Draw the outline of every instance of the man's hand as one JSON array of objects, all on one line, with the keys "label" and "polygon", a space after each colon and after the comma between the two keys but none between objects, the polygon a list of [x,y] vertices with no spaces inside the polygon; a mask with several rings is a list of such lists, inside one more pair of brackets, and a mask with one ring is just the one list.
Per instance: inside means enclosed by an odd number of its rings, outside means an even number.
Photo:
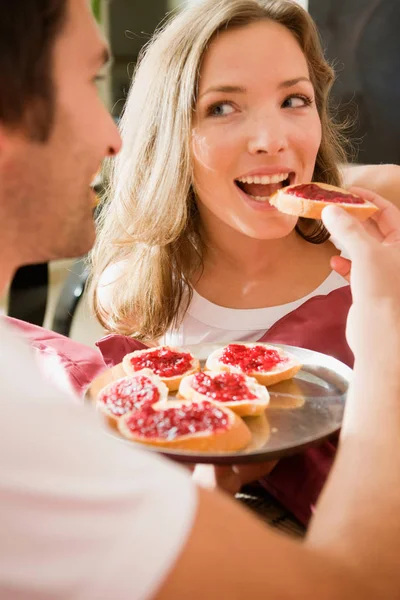
[{"label": "man's hand", "polygon": [[[360,187],[353,187],[348,190],[375,204],[380,210],[372,215],[368,221],[362,223],[363,228],[373,237],[382,243],[389,244],[400,244],[400,212],[392,203],[373,192]],[[334,270],[350,283],[351,260],[340,256],[336,256],[331,259],[331,265]]]},{"label": "man's hand", "polygon": [[[350,311],[347,326],[347,336],[349,344],[356,356],[357,361],[365,360],[371,367],[371,353],[382,363],[390,352],[397,352],[400,335],[400,211],[390,203],[372,193],[357,189],[357,193],[375,203],[380,209],[372,218],[368,225],[363,224],[338,207],[330,206],[324,209],[322,214],[323,222],[331,233],[348,252],[351,262],[351,271],[347,262],[347,273],[345,273],[343,258],[339,264],[340,269],[350,280],[353,298],[353,305]],[[340,261],[336,257],[333,261]],[[393,354],[389,359],[393,361]]]}]

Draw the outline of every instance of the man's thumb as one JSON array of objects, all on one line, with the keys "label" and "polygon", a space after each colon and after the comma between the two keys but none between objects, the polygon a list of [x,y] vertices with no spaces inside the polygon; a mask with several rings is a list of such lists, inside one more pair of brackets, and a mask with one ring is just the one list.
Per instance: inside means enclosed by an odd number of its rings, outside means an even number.
[{"label": "man's thumb", "polygon": [[322,212],[322,219],[324,224],[333,237],[351,254],[355,250],[359,249],[360,245],[366,243],[370,243],[372,239],[365,230],[360,222],[354,217],[339,207],[330,205],[324,208]]}]

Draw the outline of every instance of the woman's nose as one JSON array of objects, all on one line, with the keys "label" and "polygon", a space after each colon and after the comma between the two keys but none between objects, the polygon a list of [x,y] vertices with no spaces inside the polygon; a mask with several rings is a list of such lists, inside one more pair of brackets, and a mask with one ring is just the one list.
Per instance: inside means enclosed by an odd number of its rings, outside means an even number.
[{"label": "woman's nose", "polygon": [[253,123],[252,132],[248,140],[248,150],[250,154],[259,154],[264,153],[270,155],[275,155],[284,151],[287,147],[287,137],[283,126],[276,120],[272,118],[266,119],[258,119],[256,123]]}]

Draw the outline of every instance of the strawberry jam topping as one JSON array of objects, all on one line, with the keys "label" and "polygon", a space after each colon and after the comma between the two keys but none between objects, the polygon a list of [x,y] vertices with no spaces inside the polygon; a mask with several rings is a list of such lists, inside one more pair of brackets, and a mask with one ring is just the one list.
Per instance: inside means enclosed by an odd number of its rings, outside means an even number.
[{"label": "strawberry jam topping", "polygon": [[200,372],[193,375],[192,384],[193,389],[215,401],[226,402],[248,400],[253,400],[257,398],[249,389],[244,375],[237,373],[224,372],[214,376],[211,376],[204,372]]},{"label": "strawberry jam topping", "polygon": [[134,412],[126,418],[125,423],[131,432],[147,438],[159,438],[167,440],[172,440],[179,436],[193,434],[200,432],[214,432],[226,429],[229,423],[227,415],[216,406],[208,402],[203,402],[187,405],[182,404],[180,408],[167,408],[163,410],[154,410],[151,405],[144,405],[141,410]]},{"label": "strawberry jam topping", "polygon": [[240,344],[229,344],[224,350],[219,360],[223,363],[229,365],[236,367],[245,372],[259,372],[268,371],[276,367],[279,363],[283,363],[287,361],[276,349],[258,345],[248,347]]},{"label": "strawberry jam topping", "polygon": [[137,376],[133,377],[128,377],[116,381],[107,389],[100,393],[98,401],[104,405],[110,413],[116,417],[120,417],[126,413],[140,408],[146,404],[152,405],[160,399],[160,394],[158,389],[154,385],[150,379],[144,376]]},{"label": "strawberry jam topping", "polygon": [[153,351],[141,354],[131,357],[130,361],[135,370],[140,370],[144,368],[148,368],[161,377],[171,377],[183,375],[185,373],[192,367],[192,356],[188,353],[177,352],[170,349],[161,347]]},{"label": "strawberry jam topping", "polygon": [[360,204],[364,204],[365,202],[361,197],[348,193],[325,189],[315,184],[301,184],[285,192],[298,197],[300,197],[315,201],[322,201],[335,203]]}]

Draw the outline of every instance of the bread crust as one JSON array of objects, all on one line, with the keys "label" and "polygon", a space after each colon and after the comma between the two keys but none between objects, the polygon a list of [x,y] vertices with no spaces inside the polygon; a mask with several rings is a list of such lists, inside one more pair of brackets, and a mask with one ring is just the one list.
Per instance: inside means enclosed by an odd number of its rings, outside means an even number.
[{"label": "bread crust", "polygon": [[131,358],[150,353],[164,348],[174,352],[189,354],[191,357],[191,368],[181,375],[172,377],[160,377],[161,381],[166,385],[171,392],[178,390],[182,378],[200,370],[200,365],[199,360],[186,350],[170,346],[155,346],[157,347],[135,351],[124,356],[122,362],[122,366],[126,374],[132,374],[136,372],[130,361]]},{"label": "bread crust", "polygon": [[[282,213],[294,215],[301,217],[313,219],[321,219],[322,211],[326,206],[333,205],[340,207],[350,214],[362,221],[366,220],[379,209],[374,204],[364,199],[364,204],[353,204],[319,201],[299,197],[288,193],[291,189],[296,188],[297,184],[278,189],[269,199],[270,204],[278,209]],[[324,183],[312,182],[312,184],[324,189],[352,195],[351,193],[344,189]]]},{"label": "bread crust", "polygon": [[[239,401],[230,401],[218,403],[231,410],[240,417],[253,416],[258,416],[264,412],[269,403],[270,398],[266,387],[258,383],[255,378],[245,375],[246,385],[251,393],[258,397],[255,399],[250,399]],[[208,401],[219,402],[207,396],[199,392],[192,387],[192,382],[194,373],[182,379],[181,383],[179,387],[178,396],[187,399],[191,399],[199,401]],[[207,371],[207,375],[214,377],[222,373],[220,371]]]},{"label": "bread crust", "polygon": [[[233,452],[241,450],[249,444],[251,440],[251,433],[244,421],[233,412],[217,403],[212,403],[228,416],[229,424],[227,428],[216,432],[200,432],[193,434],[178,436],[173,439],[153,438],[149,438],[132,433],[126,423],[129,418],[129,412],[118,420],[118,430],[123,437],[131,441],[151,446],[167,448],[175,450],[182,450],[206,452]],[[166,403],[159,403],[153,407],[155,410],[165,408],[174,408],[178,409],[184,404],[190,405],[196,403],[196,401],[169,401]]]},{"label": "bread crust", "polygon": [[[276,350],[281,356],[290,359],[284,365],[275,367],[269,371],[258,371],[244,372],[245,375],[255,378],[261,385],[268,386],[273,385],[281,381],[292,378],[301,369],[302,365],[295,356],[273,345],[262,343],[244,343],[239,345],[247,347],[262,346]],[[227,371],[239,373],[243,372],[240,368],[223,363],[219,359],[227,345],[212,352],[207,359],[206,364],[206,369],[213,371]]]}]

